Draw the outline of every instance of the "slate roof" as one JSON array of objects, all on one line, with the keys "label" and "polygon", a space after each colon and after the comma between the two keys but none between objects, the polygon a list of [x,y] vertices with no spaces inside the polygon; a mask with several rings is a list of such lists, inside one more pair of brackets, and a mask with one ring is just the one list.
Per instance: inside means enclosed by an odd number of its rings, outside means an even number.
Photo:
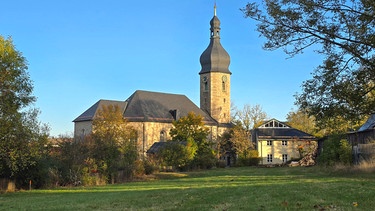
[{"label": "slate roof", "polygon": [[312,140],[316,139],[315,137],[309,134],[304,132],[297,129],[291,128],[258,128],[254,130],[259,139],[297,139],[295,138],[301,139],[305,139]]},{"label": "slate roof", "polygon": [[157,153],[166,146],[169,142],[155,142],[147,151],[146,153],[151,154],[155,154]]},{"label": "slate roof", "polygon": [[375,114],[372,114],[364,124],[359,128],[358,132],[365,131],[365,130],[374,129],[375,127]]},{"label": "slate roof", "polygon": [[121,101],[101,100],[96,103],[74,120],[73,122],[85,121],[89,121],[93,119],[98,109],[103,105],[116,104],[124,110],[124,117],[129,121],[134,122],[138,121],[143,122],[145,121],[150,122],[164,122],[169,123],[183,116],[186,116],[190,112],[201,115],[205,124],[211,125],[215,125],[218,123],[205,112],[198,107],[188,98],[184,95],[155,92],[137,90],[125,101]]},{"label": "slate roof", "polygon": [[226,50],[223,48],[220,42],[220,22],[217,16],[215,15],[211,20],[210,22],[211,28],[210,27],[211,35],[210,42],[208,47],[205,50],[200,56],[201,70],[199,74],[202,74],[212,72],[218,72],[231,74],[231,73],[228,68],[229,68],[230,62],[230,57]]},{"label": "slate roof", "polygon": [[[255,129],[252,130],[252,133],[253,141],[256,141],[256,139],[276,139],[274,140],[281,139],[290,139],[311,140],[316,140],[316,138],[312,135],[291,127],[282,122],[279,121],[275,119],[266,122],[259,127]],[[268,123],[272,121],[274,121],[278,123],[284,127],[264,127],[265,125],[269,125]]]},{"label": "slate roof", "polygon": [[119,106],[120,109],[125,110],[126,104],[126,102],[122,101],[107,100],[103,100],[101,99],[83,113],[80,116],[73,120],[73,122],[89,121],[93,120],[99,108],[102,108],[102,106],[115,105]]}]

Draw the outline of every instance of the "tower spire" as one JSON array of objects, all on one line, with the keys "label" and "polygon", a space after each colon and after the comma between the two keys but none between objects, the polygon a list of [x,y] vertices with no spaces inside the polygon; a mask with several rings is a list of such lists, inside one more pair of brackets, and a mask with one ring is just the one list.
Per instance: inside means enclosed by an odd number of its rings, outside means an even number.
[{"label": "tower spire", "polygon": [[216,16],[216,2],[215,0],[214,7],[214,16]]}]

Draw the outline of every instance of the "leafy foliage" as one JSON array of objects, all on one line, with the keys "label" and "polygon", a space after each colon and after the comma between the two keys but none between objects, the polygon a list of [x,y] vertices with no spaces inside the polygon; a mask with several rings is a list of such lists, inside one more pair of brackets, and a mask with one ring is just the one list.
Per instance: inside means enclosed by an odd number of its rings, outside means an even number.
[{"label": "leafy foliage", "polygon": [[170,137],[171,135],[173,141],[185,141],[191,138],[198,146],[202,144],[206,141],[207,141],[207,137],[209,129],[204,125],[203,118],[202,116],[194,114],[195,113],[191,112],[186,116],[182,117],[178,120],[173,122],[173,127],[170,131]]},{"label": "leafy foliage", "polygon": [[[234,107],[234,115],[232,118],[233,127],[222,135],[220,139],[220,155],[229,155],[234,159],[238,158],[236,157],[242,158],[237,165],[242,165],[241,162],[244,165],[247,165],[248,161],[243,161],[248,159],[249,150],[253,150],[254,146],[251,139],[251,130],[258,126],[268,118],[266,112],[263,111],[261,106],[257,105],[253,106],[246,104],[241,110]],[[233,162],[237,162],[235,159]]]},{"label": "leafy foliage", "polygon": [[235,121],[237,125],[241,125],[244,129],[245,131],[249,131],[254,128],[258,127],[261,123],[267,119],[268,117],[267,113],[263,111],[262,107],[258,104],[254,106],[248,105],[250,104],[245,104],[242,109],[234,108],[234,115],[232,118],[234,123]]},{"label": "leafy foliage", "polygon": [[128,125],[126,119],[123,118],[123,111],[117,106],[110,105],[106,106],[103,106],[98,112],[93,122],[93,132],[89,143],[90,158],[92,158],[96,161],[96,165],[100,166],[100,173],[107,178],[113,183],[115,180],[118,169],[124,169],[126,177],[132,177],[135,169],[134,165],[138,157],[137,149],[135,140],[136,136],[136,131]]},{"label": "leafy foliage", "polygon": [[258,22],[257,29],[267,40],[263,47],[268,50],[283,49],[285,53],[291,56],[301,53],[308,48],[314,48],[316,52],[325,56],[324,62],[314,71],[311,79],[302,83],[303,93],[296,96],[296,104],[316,118],[319,127],[323,128],[337,118],[355,123],[370,114],[375,112],[375,62],[374,58],[375,36],[375,2],[371,0],[356,1],[352,0],[264,0],[264,10],[256,3],[250,3],[242,10],[246,16]]},{"label": "leafy foliage", "polygon": [[174,127],[170,130],[170,134],[172,138],[168,145],[164,148],[160,154],[160,156],[166,164],[172,166],[176,169],[199,168],[209,168],[213,167],[216,163],[216,159],[214,151],[212,149],[212,145],[208,142],[207,138],[209,129],[204,125],[202,116],[194,114],[195,113],[191,112],[186,116],[182,117],[178,120],[172,123]]},{"label": "leafy foliage", "polygon": [[33,86],[32,82],[29,77],[27,70],[27,61],[15,47],[11,38],[6,39],[0,35],[0,177],[15,179],[17,182],[17,186],[22,186],[28,183],[29,180],[37,177],[40,179],[42,175],[37,175],[38,168],[40,168],[40,161],[45,158],[48,154],[47,148],[45,148],[49,130],[48,126],[41,124],[37,119],[39,112],[38,110],[30,107],[35,100],[35,96],[32,96]]},{"label": "leafy foliage", "polygon": [[331,166],[336,164],[339,163],[346,165],[348,165],[352,164],[352,151],[351,146],[348,142],[347,140],[343,139],[343,137],[338,135],[334,135],[336,136],[331,136],[324,140],[323,150],[321,154],[318,158],[318,160],[319,164]]}]

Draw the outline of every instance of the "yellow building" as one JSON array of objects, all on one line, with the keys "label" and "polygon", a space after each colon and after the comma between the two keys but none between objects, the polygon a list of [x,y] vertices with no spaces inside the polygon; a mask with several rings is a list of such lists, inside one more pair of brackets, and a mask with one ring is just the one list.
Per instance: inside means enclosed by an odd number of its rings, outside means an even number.
[{"label": "yellow building", "polygon": [[316,149],[317,145],[317,139],[313,136],[297,129],[291,127],[286,124],[275,119],[271,119],[263,124],[257,128],[252,130],[252,140],[254,144],[255,144],[261,159],[260,164],[264,165],[281,164],[291,160],[300,158],[306,153]]}]

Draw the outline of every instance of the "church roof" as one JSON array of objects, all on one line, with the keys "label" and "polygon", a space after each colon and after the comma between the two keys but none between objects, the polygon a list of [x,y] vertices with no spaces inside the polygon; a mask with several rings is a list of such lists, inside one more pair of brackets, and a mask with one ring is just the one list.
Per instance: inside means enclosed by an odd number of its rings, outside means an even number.
[{"label": "church roof", "polygon": [[86,121],[90,121],[93,120],[98,110],[104,106],[113,105],[117,105],[120,109],[124,110],[126,106],[126,102],[122,101],[106,100],[101,99],[93,105],[73,121],[74,122]]},{"label": "church roof", "polygon": [[316,138],[312,135],[291,127],[282,122],[279,121],[275,119],[271,119],[263,124],[257,128],[252,130],[253,140],[254,142],[254,138],[263,139],[272,139],[276,140],[281,139],[290,139],[311,140],[316,140]]},{"label": "church roof", "polygon": [[100,100],[79,116],[72,122],[89,121],[93,120],[97,111],[104,105],[114,104],[117,105],[124,110],[124,117],[129,121],[152,122],[164,122],[168,123],[181,117],[186,115],[190,112],[194,112],[194,113],[202,116],[205,124],[217,124],[217,122],[205,112],[199,108],[188,98],[184,95],[155,92],[137,90],[125,101]]},{"label": "church roof", "polygon": [[200,60],[201,66],[202,68],[199,74],[201,74],[211,72],[219,72],[232,74],[229,70],[230,58],[229,54],[226,51],[222,46],[220,42],[220,22],[217,16],[216,15],[216,5],[214,15],[210,22],[211,28],[210,27],[211,35],[210,42],[208,47],[206,49],[201,55]]},{"label": "church roof", "polygon": [[216,121],[198,107],[188,98],[184,95],[164,93],[146,91],[142,91],[138,90],[126,100],[128,104],[124,114],[124,117],[130,121],[146,121],[167,122],[171,122],[183,116],[187,116],[188,112],[193,112],[202,116],[205,123],[210,124],[216,124]]}]

